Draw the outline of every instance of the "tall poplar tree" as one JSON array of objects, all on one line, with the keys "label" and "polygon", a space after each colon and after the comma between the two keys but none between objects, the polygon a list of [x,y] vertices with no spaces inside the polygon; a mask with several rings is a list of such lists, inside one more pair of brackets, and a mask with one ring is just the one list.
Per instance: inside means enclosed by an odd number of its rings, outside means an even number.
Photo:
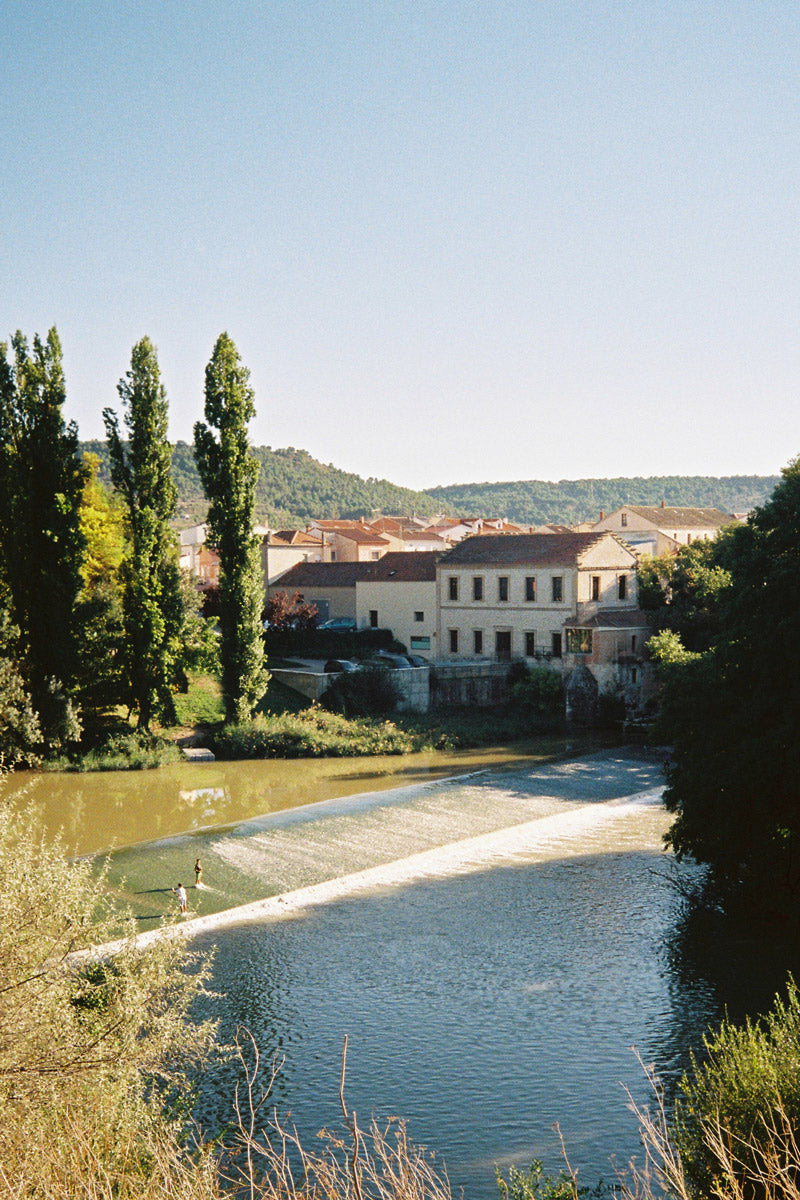
[{"label": "tall poplar tree", "polygon": [[176,490],[171,474],[171,449],[167,440],[168,402],[160,376],[156,349],[146,336],[133,347],[130,369],[118,385],[127,433],[127,445],[121,437],[117,415],[110,407],[103,412],[108,439],[112,481],[125,503],[128,545],[121,569],[126,673],[130,701],[138,716],[139,727],[147,730],[154,715],[171,722],[175,719],[173,693],[176,677],[183,613],[175,539],[168,523],[176,507]]},{"label": "tall poplar tree", "polygon": [[31,347],[19,330],[8,345],[0,342],[0,571],[7,586],[11,621],[19,630],[20,662],[47,747],[54,749],[79,736],[80,729],[70,697],[75,683],[79,631],[75,606],[81,586],[81,566],[85,545],[80,523],[80,505],[87,472],[80,453],[76,423],[65,424],[62,410],[66,398],[61,346],[54,327],[43,342],[37,334]]},{"label": "tall poplar tree", "polygon": [[209,503],[208,536],[220,556],[220,616],[222,683],[227,722],[250,720],[270,678],[265,670],[261,618],[263,591],[258,542],[253,533],[258,464],[249,453],[247,427],[255,412],[253,392],[249,385],[249,374],[227,332],[219,336],[205,374],[205,423],[197,422],[194,429],[196,463]]}]

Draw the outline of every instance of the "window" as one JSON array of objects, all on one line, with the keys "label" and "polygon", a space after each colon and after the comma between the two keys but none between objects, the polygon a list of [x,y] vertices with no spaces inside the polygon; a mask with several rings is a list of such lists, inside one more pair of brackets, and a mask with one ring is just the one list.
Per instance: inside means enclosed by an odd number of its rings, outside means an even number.
[{"label": "window", "polygon": [[530,576],[525,578],[525,600],[528,602],[535,602],[536,598],[536,577]]},{"label": "window", "polygon": [[525,642],[525,656],[530,658],[535,656],[535,632],[525,632],[524,636]]},{"label": "window", "polygon": [[451,629],[448,631],[449,637],[449,652],[454,654],[458,653],[458,629]]},{"label": "window", "polygon": [[378,610],[369,610],[369,621],[370,627],[374,628],[378,628]]},{"label": "window", "polygon": [[566,648],[568,653],[575,654],[591,654],[592,650],[592,630],[588,629],[568,629],[566,632]]},{"label": "window", "polygon": [[458,577],[451,576],[448,580],[448,597],[450,601],[457,601],[459,592],[458,583]]},{"label": "window", "polygon": [[379,560],[380,556],[380,552],[378,551],[372,551],[371,554],[371,561],[375,561]]},{"label": "window", "polygon": [[553,632],[551,635],[551,652],[553,657],[558,658],[562,658],[562,636],[560,632]]},{"label": "window", "polygon": [[636,652],[637,640],[637,635],[633,634],[631,636],[631,652],[634,653]]},{"label": "window", "polygon": [[553,576],[551,580],[552,602],[559,603],[563,601],[563,576]]},{"label": "window", "polygon": [[498,579],[498,602],[507,602],[509,597],[509,577],[505,576],[500,576]]},{"label": "window", "polygon": [[424,611],[414,611],[414,622],[424,622]]},{"label": "window", "polygon": [[475,655],[483,655],[483,630],[473,630],[473,649]]},{"label": "window", "polygon": [[621,602],[627,598],[627,576],[621,574],[618,578],[618,598]]},{"label": "window", "polygon": [[410,641],[410,647],[412,650],[423,649],[430,649],[430,636],[411,636]]},{"label": "window", "polygon": [[625,528],[628,524],[628,515],[624,511],[621,515],[621,527]]},{"label": "window", "polygon": [[592,601],[598,601],[600,598],[601,577],[597,575],[593,575],[591,581],[591,597]]},{"label": "window", "polygon": [[473,577],[473,601],[483,601],[483,577]]},{"label": "window", "polygon": [[335,562],[337,560],[337,556],[335,551],[331,551],[331,556],[330,560],[331,562]]},{"label": "window", "polygon": [[511,656],[511,631],[497,631],[495,635],[495,652],[498,659],[505,661],[510,660]]}]

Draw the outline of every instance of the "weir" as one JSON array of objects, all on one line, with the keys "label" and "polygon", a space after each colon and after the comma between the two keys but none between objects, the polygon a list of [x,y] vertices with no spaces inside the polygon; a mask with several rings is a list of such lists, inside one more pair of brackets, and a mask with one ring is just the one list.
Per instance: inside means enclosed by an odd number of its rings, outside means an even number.
[{"label": "weir", "polygon": [[211,831],[164,840],[118,852],[109,861],[108,881],[134,909],[140,930],[155,929],[174,908],[173,886],[190,883],[195,856],[203,860],[203,884],[189,887],[189,918],[176,928],[189,935],[247,920],[275,919],[344,895],[483,867],[496,861],[582,853],[581,834],[623,819],[632,806],[657,805],[663,788],[660,764],[636,752],[606,751],[581,760],[478,773],[472,776],[318,803]]}]

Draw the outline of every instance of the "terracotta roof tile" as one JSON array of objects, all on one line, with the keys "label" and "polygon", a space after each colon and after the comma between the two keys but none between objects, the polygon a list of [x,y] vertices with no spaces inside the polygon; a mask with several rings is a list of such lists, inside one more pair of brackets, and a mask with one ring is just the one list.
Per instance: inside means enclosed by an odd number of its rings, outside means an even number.
[{"label": "terracotta roof tile", "polygon": [[270,587],[298,589],[313,587],[321,588],[336,587],[354,587],[357,580],[365,578],[373,564],[353,562],[318,563],[306,562],[296,564],[274,580]]}]

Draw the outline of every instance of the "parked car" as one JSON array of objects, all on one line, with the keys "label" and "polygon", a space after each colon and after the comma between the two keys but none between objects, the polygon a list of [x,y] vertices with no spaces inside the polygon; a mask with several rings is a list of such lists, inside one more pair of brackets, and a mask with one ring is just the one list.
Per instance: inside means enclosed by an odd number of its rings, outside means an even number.
[{"label": "parked car", "polygon": [[418,655],[412,654],[405,655],[406,656],[410,665],[414,667],[421,667],[430,665],[425,659]]},{"label": "parked car", "polygon": [[324,673],[345,673],[355,671],[359,669],[357,664],[350,660],[330,659],[325,664],[323,669]]},{"label": "parked car", "polygon": [[367,666],[388,669],[408,668],[410,664],[406,656],[402,654],[381,650],[376,650],[371,658],[365,660],[364,665]]},{"label": "parked car", "polygon": [[333,632],[353,632],[357,630],[357,624],[354,618],[339,617],[329,619],[317,625],[317,630],[321,631],[325,630]]}]

